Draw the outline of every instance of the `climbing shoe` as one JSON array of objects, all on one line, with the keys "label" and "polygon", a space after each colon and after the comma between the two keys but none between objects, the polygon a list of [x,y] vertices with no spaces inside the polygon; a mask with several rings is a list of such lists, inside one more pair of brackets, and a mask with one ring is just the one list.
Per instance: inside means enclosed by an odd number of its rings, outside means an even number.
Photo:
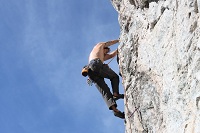
[{"label": "climbing shoe", "polygon": [[125,115],[124,112],[119,111],[117,112],[113,111],[115,116],[121,118],[121,119],[125,119]]},{"label": "climbing shoe", "polygon": [[118,94],[118,96],[113,96],[113,98],[115,101],[119,99],[124,99],[124,94]]}]

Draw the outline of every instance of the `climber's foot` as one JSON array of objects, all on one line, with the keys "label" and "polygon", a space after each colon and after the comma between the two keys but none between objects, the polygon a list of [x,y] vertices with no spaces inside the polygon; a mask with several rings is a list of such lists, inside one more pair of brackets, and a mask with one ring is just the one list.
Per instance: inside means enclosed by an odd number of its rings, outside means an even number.
[{"label": "climber's foot", "polygon": [[124,94],[117,94],[119,95],[114,95],[113,98],[115,101],[119,99],[124,99]]},{"label": "climber's foot", "polygon": [[121,118],[121,119],[125,119],[125,115],[124,112],[118,111],[113,111],[115,116]]}]

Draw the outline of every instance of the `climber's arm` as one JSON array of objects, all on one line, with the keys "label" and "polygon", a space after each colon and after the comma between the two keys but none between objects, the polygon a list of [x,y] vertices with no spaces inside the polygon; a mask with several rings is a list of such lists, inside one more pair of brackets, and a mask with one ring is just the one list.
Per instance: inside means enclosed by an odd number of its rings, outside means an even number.
[{"label": "climber's arm", "polygon": [[119,42],[118,38],[117,40],[113,40],[106,42],[105,43],[104,47],[108,47]]},{"label": "climber's arm", "polygon": [[104,61],[105,61],[112,58],[116,56],[118,52],[117,48],[116,50],[110,53],[105,55],[104,57]]}]

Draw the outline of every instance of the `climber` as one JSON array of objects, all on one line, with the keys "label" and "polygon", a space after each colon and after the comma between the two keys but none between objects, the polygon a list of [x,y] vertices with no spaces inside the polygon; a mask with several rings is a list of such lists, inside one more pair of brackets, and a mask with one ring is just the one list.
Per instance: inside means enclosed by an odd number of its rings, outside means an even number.
[{"label": "climber", "polygon": [[[89,56],[89,64],[85,67],[83,68],[82,73],[83,76],[87,76],[88,74],[89,79],[91,79],[95,84],[95,85],[101,94],[109,109],[112,110],[115,116],[124,119],[125,117],[124,112],[119,111],[117,108],[116,100],[125,98],[124,97],[124,94],[119,94],[119,76],[110,68],[109,68],[108,64],[103,64],[103,62],[116,56],[118,51],[116,50],[112,52],[110,52],[110,50],[109,46],[110,46],[119,42],[119,40],[112,40],[112,41],[97,43],[99,44],[95,45],[91,52]],[[107,84],[105,83],[104,78],[110,79],[112,87],[112,89],[113,95],[111,92]]]}]

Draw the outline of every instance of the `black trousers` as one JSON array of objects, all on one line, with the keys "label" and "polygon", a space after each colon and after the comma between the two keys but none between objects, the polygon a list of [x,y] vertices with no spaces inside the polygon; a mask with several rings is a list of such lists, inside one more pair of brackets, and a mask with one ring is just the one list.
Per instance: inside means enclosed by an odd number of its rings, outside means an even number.
[{"label": "black trousers", "polygon": [[90,69],[88,75],[90,79],[94,82],[96,87],[102,95],[103,98],[109,109],[111,110],[111,106],[113,106],[113,105],[117,107],[117,105],[114,99],[113,100],[113,95],[110,90],[110,89],[106,83],[105,82],[104,78],[110,79],[112,88],[112,92],[115,93],[119,94],[119,76],[107,65],[102,63],[100,59],[95,59],[90,61],[89,66]]}]

